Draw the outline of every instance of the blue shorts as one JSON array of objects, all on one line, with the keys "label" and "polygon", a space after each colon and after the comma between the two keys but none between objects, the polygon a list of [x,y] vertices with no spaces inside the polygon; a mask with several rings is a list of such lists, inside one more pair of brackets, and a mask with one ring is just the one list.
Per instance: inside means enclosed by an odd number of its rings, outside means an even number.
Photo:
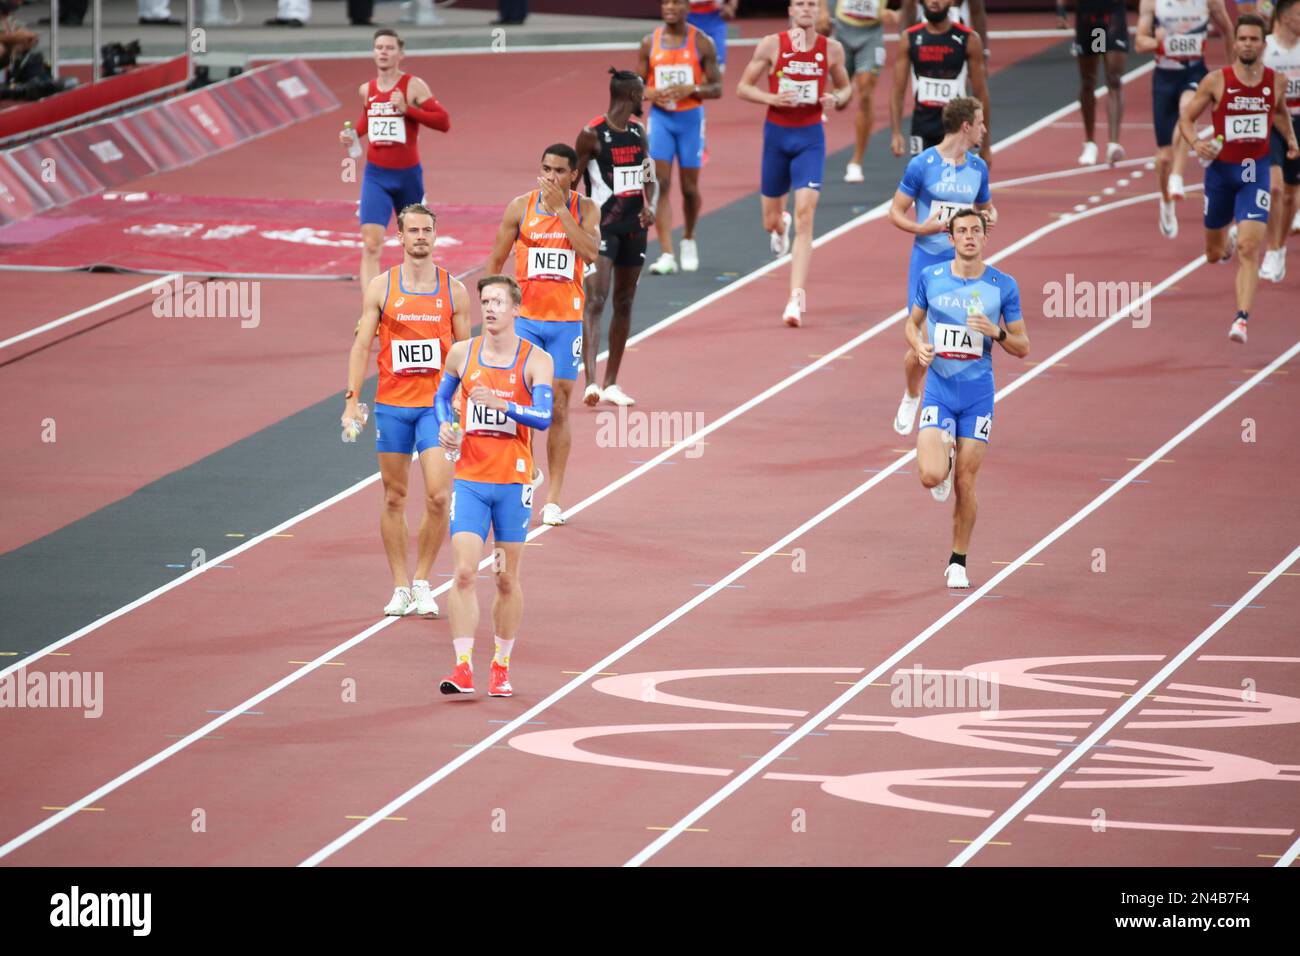
[{"label": "blue shorts", "polygon": [[915,292],[923,270],[931,266],[955,260],[955,247],[951,246],[943,253],[934,253],[926,251],[918,244],[914,243],[909,265],[906,308],[909,313],[915,301]]},{"label": "blue shorts", "polygon": [[374,410],[376,433],[376,448],[377,452],[396,453],[408,455],[415,451],[422,452],[438,444],[439,426],[433,406],[408,407],[376,403]]},{"label": "blue shorts", "polygon": [[[1270,158],[1272,163],[1281,169],[1284,183],[1294,186],[1300,183],[1300,160],[1286,160],[1286,153],[1287,147],[1285,141],[1275,128],[1270,133]],[[1300,138],[1300,116],[1292,116],[1291,121],[1296,134]]]},{"label": "blue shorts", "polygon": [[473,533],[486,542],[490,528],[497,543],[522,542],[526,540],[532,512],[533,488],[530,484],[467,481],[458,478],[454,481],[450,509],[450,532],[453,536],[462,532]]},{"label": "blue shorts", "polygon": [[702,14],[688,13],[688,23],[705,33],[713,40],[717,53],[718,64],[725,67],[727,52],[727,27],[724,19],[720,12]]},{"label": "blue shorts", "polygon": [[942,428],[957,438],[971,438],[988,443],[990,436],[994,405],[995,391],[991,377],[982,377],[972,381],[953,381],[931,372],[927,374],[922,402],[919,428]]},{"label": "blue shorts", "polygon": [[408,205],[422,202],[425,194],[422,168],[420,164],[410,167],[398,169],[381,167],[367,162],[363,174],[359,214],[360,224],[379,224],[386,229],[391,218]]},{"label": "blue shorts", "polygon": [[679,111],[671,111],[652,106],[648,124],[649,154],[653,160],[671,163],[675,158],[682,169],[699,169],[703,163],[705,127],[704,107]]},{"label": "blue shorts", "polygon": [[[1271,161],[1266,156],[1255,161],[1254,167],[1216,160],[1206,169],[1204,181],[1204,227],[1213,230],[1224,228],[1234,221],[1252,221],[1267,222],[1269,217]],[[1247,170],[1251,170],[1250,181],[1246,180]]]},{"label": "blue shorts", "polygon": [[1153,75],[1153,115],[1157,147],[1171,146],[1179,114],[1180,99],[1184,91],[1195,92],[1200,82],[1207,74],[1207,66],[1203,60],[1192,64],[1184,69],[1165,69],[1157,67]]},{"label": "blue shorts", "polygon": [[521,316],[517,316],[514,329],[519,337],[543,349],[553,358],[555,379],[575,380],[582,361],[583,335],[583,321],[537,321]]},{"label": "blue shorts", "polygon": [[826,133],[820,122],[810,126],[779,126],[775,123],[763,123],[763,168],[761,192],[771,200],[783,196],[792,189],[815,189],[820,193],[822,186],[822,173],[826,166]]}]

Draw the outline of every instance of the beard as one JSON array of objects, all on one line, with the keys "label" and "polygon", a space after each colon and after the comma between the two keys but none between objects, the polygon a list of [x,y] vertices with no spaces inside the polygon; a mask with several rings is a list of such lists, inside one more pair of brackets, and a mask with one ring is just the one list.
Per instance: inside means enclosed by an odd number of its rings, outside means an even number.
[{"label": "beard", "polygon": [[406,250],[406,254],[413,259],[429,258],[432,248],[428,245],[422,245],[420,246],[414,246]]},{"label": "beard", "polygon": [[928,7],[924,7],[924,15],[927,21],[933,24],[937,25],[943,22],[949,18],[949,14],[947,9],[934,10]]},{"label": "beard", "polygon": [[637,100],[633,105],[631,111],[631,115],[637,117],[643,116],[643,111],[644,109],[642,100]]},{"label": "beard", "polygon": [[1258,58],[1259,58],[1257,53],[1239,53],[1238,58],[1242,64],[1249,66],[1257,62]]}]

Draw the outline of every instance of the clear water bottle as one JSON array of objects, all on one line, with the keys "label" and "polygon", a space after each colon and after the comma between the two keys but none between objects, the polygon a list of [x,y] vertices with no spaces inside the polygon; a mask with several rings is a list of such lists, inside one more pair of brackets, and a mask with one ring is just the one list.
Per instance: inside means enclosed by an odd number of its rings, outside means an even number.
[{"label": "clear water bottle", "polygon": [[967,315],[972,316],[977,314],[981,314],[983,310],[978,289],[971,292],[971,299],[966,308]]},{"label": "clear water bottle", "polygon": [[343,443],[354,443],[368,420],[368,406],[364,403],[359,403],[358,408],[361,418],[347,420],[344,424],[341,439]]},{"label": "clear water bottle", "polygon": [[359,159],[363,154],[363,149],[359,140],[359,136],[352,126],[351,121],[344,121],[344,130],[349,134],[350,144],[348,148],[349,156],[354,159]]},{"label": "clear water bottle", "polygon": [[[1215,149],[1216,159],[1218,154],[1222,149],[1224,145],[1224,136],[1221,134],[1216,136],[1210,145]],[[1198,155],[1198,160],[1203,168],[1208,168],[1214,160],[1206,160]]]},{"label": "clear water bottle", "polygon": [[[453,450],[444,450],[444,454],[447,461],[453,463],[457,463],[461,455],[461,448],[459,446]],[[461,426],[456,422],[452,422],[451,427],[453,433],[461,433]],[[462,436],[461,441],[464,441]]]}]

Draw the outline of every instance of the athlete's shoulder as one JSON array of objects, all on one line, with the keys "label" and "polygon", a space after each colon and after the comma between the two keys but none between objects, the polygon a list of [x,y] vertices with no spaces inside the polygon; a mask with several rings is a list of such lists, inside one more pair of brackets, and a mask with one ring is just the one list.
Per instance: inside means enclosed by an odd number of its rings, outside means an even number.
[{"label": "athlete's shoulder", "polygon": [[586,128],[594,131],[598,129],[607,122],[604,114],[601,114],[588,121],[586,124]]},{"label": "athlete's shoulder", "polygon": [[904,33],[909,36],[915,36],[925,29],[925,21],[922,20],[905,30]]},{"label": "athlete's shoulder", "polygon": [[986,273],[984,278],[992,284],[1000,286],[1004,288],[1017,288],[1018,284],[1013,276],[993,266],[986,264]]},{"label": "athlete's shoulder", "polygon": [[979,171],[987,171],[988,165],[985,159],[977,153],[969,150],[966,154],[966,161],[970,164],[972,169]]},{"label": "athlete's shoulder", "polygon": [[952,21],[951,26],[959,32],[968,35],[970,35],[974,33],[973,29],[960,21]]}]

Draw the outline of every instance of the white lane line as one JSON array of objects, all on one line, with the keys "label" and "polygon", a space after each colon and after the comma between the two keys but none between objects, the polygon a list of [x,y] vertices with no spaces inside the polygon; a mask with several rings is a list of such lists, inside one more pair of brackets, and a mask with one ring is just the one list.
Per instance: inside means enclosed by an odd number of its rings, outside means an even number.
[{"label": "white lane line", "polygon": [[[635,867],[644,864],[684,831],[693,825],[806,736],[839,712],[867,687],[893,669],[948,624],[973,606],[986,594],[1097,510],[1137,477],[1251,389],[1267,378],[1272,371],[1300,353],[1299,341],[1269,365],[1230,393],[1082,508],[879,665],[873,669],[759,759],[751,764],[627,862],[624,866]],[[1160,283],[1166,288],[1178,281],[1178,273]],[[785,546],[795,539],[792,534],[778,544]],[[1111,318],[1123,317],[1140,302]],[[846,503],[860,492],[856,491],[844,499]],[[1201,257],[1193,262],[1194,267],[1204,262]]]},{"label": "white lane line", "polygon": [[[1068,753],[948,864],[953,867],[961,867],[1009,824],[1023,813],[1030,804],[1081,759],[1149,695],[1154,694],[1176,670],[1258,596],[1300,557],[1300,547],[1296,547],[1291,553],[1152,676],[1140,690],[1126,700],[1090,734]],[[1214,415],[1208,413],[1188,428],[1193,431]],[[1230,402],[1226,399],[1215,408],[1220,410]],[[1261,381],[1264,376],[1258,372],[1253,381]],[[1288,354],[1295,353],[1300,347],[1298,342]],[[1154,463],[1150,456],[1144,464]]]},{"label": "white lane line", "polygon": [[13,345],[49,330],[63,325],[149,290],[159,285],[171,282],[181,277],[181,273],[170,273],[61,317],[0,341],[0,349]]}]

